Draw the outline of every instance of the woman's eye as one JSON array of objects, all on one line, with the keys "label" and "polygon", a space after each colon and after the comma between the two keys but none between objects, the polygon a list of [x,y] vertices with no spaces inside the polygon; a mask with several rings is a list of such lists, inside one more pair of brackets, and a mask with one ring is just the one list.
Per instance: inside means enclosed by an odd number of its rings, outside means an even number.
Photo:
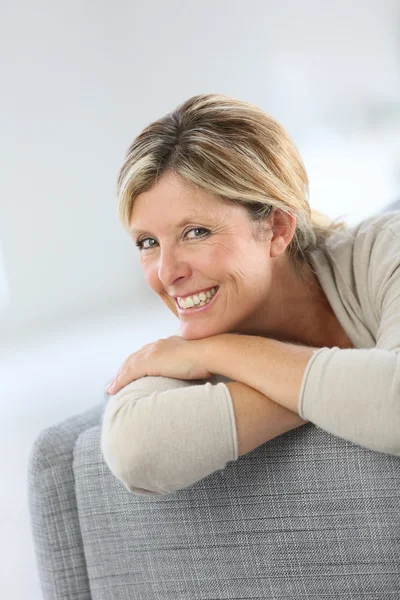
[{"label": "woman's eye", "polygon": [[137,241],[136,244],[140,251],[150,249],[154,246],[144,246],[144,243],[150,240],[150,241],[153,240],[154,242],[153,238],[145,238],[145,239]]},{"label": "woman's eye", "polygon": [[[193,231],[200,231],[208,233],[208,230],[204,228],[198,227],[188,230],[187,234]],[[194,236],[195,238],[199,237],[203,237],[205,235],[204,233],[199,236]]]},{"label": "woman's eye", "polygon": [[[145,245],[146,242],[154,242],[156,241],[152,238],[144,238],[144,239],[137,241],[136,244],[140,251],[147,250],[154,248],[156,246],[153,244]],[[189,230],[185,233],[185,237],[191,232],[199,232],[197,231],[203,232],[199,235],[196,235],[188,239],[196,239],[201,237],[205,237],[209,232],[206,228],[197,227]]]}]

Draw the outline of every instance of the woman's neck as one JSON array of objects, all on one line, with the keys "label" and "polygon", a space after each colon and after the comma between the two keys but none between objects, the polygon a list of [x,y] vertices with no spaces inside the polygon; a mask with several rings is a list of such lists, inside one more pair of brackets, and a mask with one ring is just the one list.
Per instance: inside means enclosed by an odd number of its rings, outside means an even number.
[{"label": "woman's neck", "polygon": [[251,326],[252,332],[247,331],[248,334],[269,337],[282,341],[314,347],[328,347],[353,348],[354,346],[339,322],[314,272],[305,264],[301,270],[285,255],[280,262],[276,260],[272,277],[272,284],[268,300],[261,314],[256,315]]}]

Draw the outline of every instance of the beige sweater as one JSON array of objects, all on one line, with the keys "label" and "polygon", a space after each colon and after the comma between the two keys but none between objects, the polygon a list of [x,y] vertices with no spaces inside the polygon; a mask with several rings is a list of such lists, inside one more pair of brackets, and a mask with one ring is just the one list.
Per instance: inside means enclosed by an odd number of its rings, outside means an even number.
[{"label": "beige sweater", "polygon": [[[400,456],[400,243],[400,212],[392,212],[369,218],[354,228],[335,234],[327,242],[325,247],[314,252],[311,257],[317,276],[338,319],[354,345],[356,349],[322,348],[316,351],[307,365],[299,396],[298,412],[302,418],[335,435],[372,450]],[[115,476],[133,493],[150,495],[168,493],[191,485],[238,458],[238,444],[232,399],[225,383],[231,380],[221,376],[215,376],[207,381],[186,381],[161,377],[145,377],[134,381],[108,400],[103,417],[101,444],[104,459]]]}]

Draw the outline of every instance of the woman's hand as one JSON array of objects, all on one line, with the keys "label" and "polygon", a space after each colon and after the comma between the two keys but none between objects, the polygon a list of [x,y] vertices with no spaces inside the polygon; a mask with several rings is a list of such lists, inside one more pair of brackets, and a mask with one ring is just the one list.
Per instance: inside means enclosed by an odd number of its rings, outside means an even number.
[{"label": "woman's hand", "polygon": [[170,336],[145,345],[139,350],[130,355],[123,364],[121,368],[106,390],[107,394],[114,395],[129,383],[144,376],[161,376],[187,380],[198,379],[207,379],[213,376],[206,368],[202,361],[201,349],[203,340],[185,340],[179,336]]}]

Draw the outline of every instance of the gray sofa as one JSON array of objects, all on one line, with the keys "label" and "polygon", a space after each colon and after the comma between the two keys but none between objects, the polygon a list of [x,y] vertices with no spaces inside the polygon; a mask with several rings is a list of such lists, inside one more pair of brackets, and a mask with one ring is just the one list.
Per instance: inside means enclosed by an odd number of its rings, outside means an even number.
[{"label": "gray sofa", "polygon": [[373,452],[331,435],[310,423],[270,441],[188,488],[167,495],[141,496],[132,494],[112,474],[103,460],[100,448],[100,433],[105,400],[90,410],[47,429],[40,434],[31,451],[28,472],[28,494],[32,532],[44,600],[193,600],[308,599],[312,600],[363,599],[400,599],[400,458]]},{"label": "gray sofa", "polygon": [[150,497],[131,494],[112,474],[103,460],[100,448],[101,419],[104,405],[100,405],[43,431],[35,442],[29,461],[29,502],[37,562],[44,600],[107,600],[166,599],[170,600],[263,599],[375,599],[400,598],[400,458],[370,451],[331,435],[309,423],[268,442],[190,487],[171,494]]}]

